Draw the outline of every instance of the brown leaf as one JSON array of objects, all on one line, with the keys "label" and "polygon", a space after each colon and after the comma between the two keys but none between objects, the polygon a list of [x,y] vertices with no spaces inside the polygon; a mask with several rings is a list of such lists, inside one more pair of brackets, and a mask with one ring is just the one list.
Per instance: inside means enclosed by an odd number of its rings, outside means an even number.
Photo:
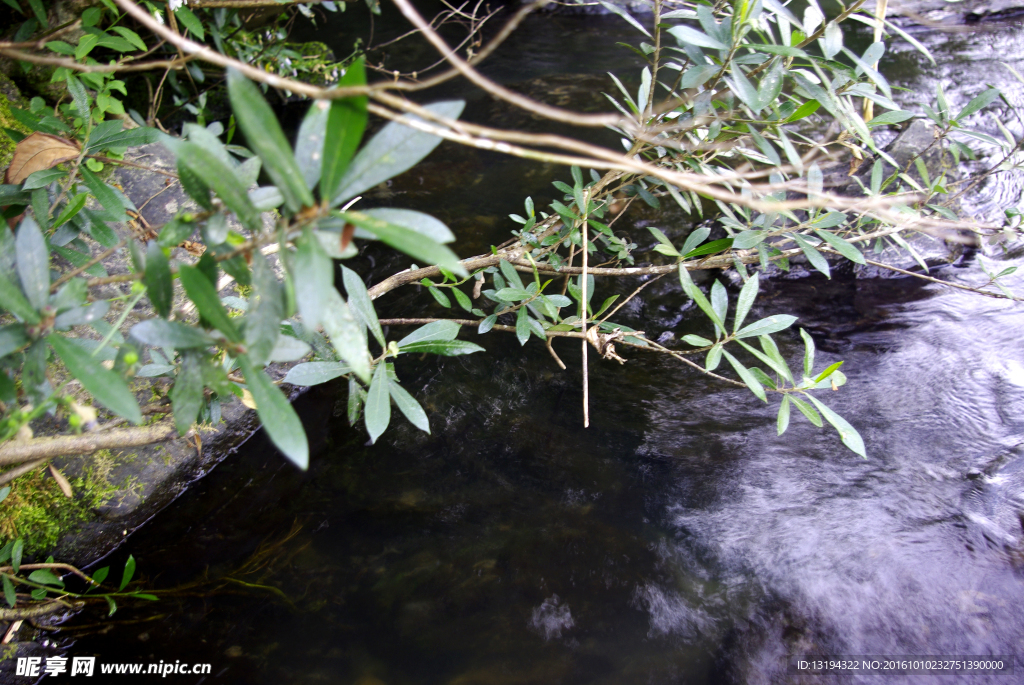
[{"label": "brown leaf", "polygon": [[64,495],[68,498],[73,498],[73,492],[70,484],[66,477],[50,463],[49,468],[50,473],[57,482]]},{"label": "brown leaf", "polygon": [[356,227],[351,224],[346,224],[343,229],[340,241],[340,250],[343,251],[347,248],[354,234]]},{"label": "brown leaf", "polygon": [[20,184],[31,174],[37,171],[49,169],[60,163],[75,159],[79,156],[81,149],[78,143],[58,136],[39,132],[35,132],[25,138],[16,145],[14,155],[6,174],[5,182],[9,184]]},{"label": "brown leaf", "polygon": [[178,247],[185,249],[190,254],[194,256],[202,256],[206,250],[206,246],[195,241],[185,240]]}]

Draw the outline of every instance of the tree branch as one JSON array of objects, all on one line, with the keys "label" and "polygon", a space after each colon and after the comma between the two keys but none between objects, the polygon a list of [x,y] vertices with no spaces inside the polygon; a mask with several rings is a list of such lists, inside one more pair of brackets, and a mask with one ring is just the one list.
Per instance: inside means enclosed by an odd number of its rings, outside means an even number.
[{"label": "tree branch", "polygon": [[10,465],[28,461],[64,455],[78,455],[89,454],[103,449],[137,447],[170,440],[179,436],[171,421],[162,421],[151,426],[137,427],[98,434],[88,434],[37,438],[25,441],[11,441],[0,446],[0,465]]}]

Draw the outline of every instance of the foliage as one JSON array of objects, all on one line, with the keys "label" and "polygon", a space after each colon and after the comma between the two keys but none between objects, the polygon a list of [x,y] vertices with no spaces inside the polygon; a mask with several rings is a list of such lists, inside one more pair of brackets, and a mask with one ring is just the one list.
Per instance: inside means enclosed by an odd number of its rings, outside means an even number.
[{"label": "foliage", "polygon": [[[582,339],[606,359],[619,360],[614,344],[674,357],[703,373],[748,390],[762,402],[778,396],[777,433],[786,433],[793,405],[815,426],[832,425],[847,448],[866,458],[868,449],[854,427],[819,399],[847,382],[839,363],[817,368],[813,341],[803,329],[803,367],[795,374],[773,337],[797,321],[783,312],[748,322],[763,276],[799,255],[827,278],[836,259],[866,264],[865,249],[882,250],[890,242],[911,250],[902,234],[913,229],[960,225],[947,200],[952,184],[946,172],[931,173],[920,155],[903,167],[877,146],[871,132],[918,116],[894,104],[891,87],[875,68],[886,47],[879,41],[858,53],[845,46],[841,20],[881,21],[852,7],[830,22],[813,0],[800,19],[776,0],[747,0],[666,11],[657,0],[650,29],[619,7],[614,9],[644,36],[635,50],[644,62],[636,94],[611,75],[617,94],[606,97],[622,115],[613,125],[628,151],[622,155],[578,144],[570,179],[553,181],[562,196],[543,212],[527,197],[511,246],[465,261],[448,247],[455,235],[438,219],[408,209],[352,207],[363,192],[409,169],[436,148],[441,135],[486,149],[517,150],[496,140],[524,138],[457,124],[462,101],[438,101],[423,108],[368,89],[363,59],[335,66],[344,96],[312,100],[292,145],[260,87],[235,67],[223,73],[231,114],[227,125],[206,118],[206,89],[186,105],[197,119],[174,138],[146,125],[124,130],[126,82],[100,69],[110,56],[119,64],[150,49],[152,37],[128,27],[121,1],[85,11],[77,44],[47,39],[45,49],[70,59],[52,73],[71,96],[53,109],[40,99],[11,114],[39,138],[25,137],[50,159],[0,189],[0,205],[17,230],[0,232],[0,402],[0,441],[11,441],[45,413],[65,419],[68,435],[97,428],[97,405],[113,416],[107,423],[128,432],[144,422],[143,408],[128,383],[133,377],[166,380],[176,433],[186,435],[197,421],[219,422],[221,403],[237,396],[254,405],[271,441],[299,468],[308,467],[308,446],[301,422],[266,366],[294,362],[282,381],[304,387],[345,377],[349,392],[348,418],[377,441],[393,421],[392,404],[416,427],[429,433],[429,416],[399,381],[395,362],[402,354],[464,355],[484,349],[457,336],[467,319],[431,320],[397,340],[387,339],[373,302],[385,287],[418,282],[438,305],[469,317],[478,334],[509,331],[523,344],[563,337]],[[144,242],[122,242],[109,226],[138,211],[103,174],[129,147],[159,141],[175,153],[179,184],[201,209],[183,210]],[[678,275],[683,295],[694,302],[713,333],[683,337],[691,351],[670,350],[613,318],[622,308],[615,295],[599,298],[595,276]],[[940,92],[924,114],[936,124],[938,146],[956,161],[973,155],[968,139],[1016,152],[1015,140],[999,141],[971,128],[970,119],[1001,97],[989,88],[954,115]],[[261,64],[236,13],[177,8],[176,25],[194,39],[211,41],[221,55]],[[705,222],[680,241],[651,226],[652,245],[632,242],[613,227],[625,206],[637,201],[655,208],[668,201]],[[335,287],[335,261],[352,258],[364,240],[378,240],[426,265],[369,289],[356,271],[340,267],[343,296]],[[868,170],[857,198],[826,193],[821,149],[845,149]],[[743,283],[733,302],[719,279],[702,291],[690,271],[731,268]],[[93,244],[108,253],[128,247],[133,272],[109,275]],[[17,40],[46,37],[45,14],[37,12],[18,29]],[[563,164],[567,158],[544,150],[547,138],[522,155]],[[203,248],[198,259],[172,250],[197,233]],[[370,110],[392,119],[364,143]],[[226,296],[219,285],[227,275],[245,288],[246,297]],[[808,122],[834,123],[840,134],[825,141]],[[285,88],[293,86],[264,69],[246,74]],[[867,120],[855,105],[866,100],[887,111]],[[202,83],[207,74],[182,56],[190,77]],[[232,143],[236,128],[244,133],[249,149]],[[653,265],[630,268],[641,254]],[[145,319],[125,329],[129,314]],[[703,366],[685,357],[703,353]]]}]

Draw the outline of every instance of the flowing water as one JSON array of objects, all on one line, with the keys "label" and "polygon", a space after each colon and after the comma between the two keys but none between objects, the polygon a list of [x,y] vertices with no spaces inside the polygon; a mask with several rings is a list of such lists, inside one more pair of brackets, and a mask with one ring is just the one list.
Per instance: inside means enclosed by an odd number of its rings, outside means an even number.
[{"label": "flowing water", "polygon": [[[1024,311],[1017,304],[907,280],[859,280],[839,268],[831,282],[817,276],[769,281],[753,315],[792,312],[819,343],[818,367],[843,358],[850,382],[826,401],[856,424],[868,447],[867,461],[842,447],[833,431],[816,429],[796,414],[785,437],[775,436],[775,413],[746,392],[712,383],[669,360],[629,349],[626,366],[591,359],[591,428],[582,429],[579,345],[554,344],[570,370],[561,372],[536,340],[521,349],[512,336],[483,338],[488,353],[449,359],[398,359],[397,373],[428,410],[433,434],[419,433],[401,419],[373,448],[344,419],[344,387],[320,387],[299,402],[317,453],[307,474],[290,468],[259,435],[108,558],[116,570],[131,552],[149,589],[180,588],[154,605],[122,607],[111,623],[92,610],[69,620],[70,655],[98,655],[100,662],[209,662],[212,675],[177,677],[178,682],[420,684],[818,683],[823,679],[786,673],[787,655],[1024,655],[1024,549],[1018,512],[1024,510]],[[454,227],[462,254],[475,254],[506,238],[526,193],[542,204],[554,197],[548,181],[568,174],[446,145],[375,200],[432,211]],[[560,17],[530,20],[496,58],[488,73],[527,92],[565,94],[573,105],[603,110],[601,72],[636,68],[628,51],[599,62],[609,42],[634,39],[617,19]],[[953,103],[964,103],[991,80],[1024,105],[1024,87],[998,64],[1009,60],[1024,72],[1020,26],[1004,26],[969,34],[916,33],[936,54],[938,69],[902,45],[893,49],[886,67],[908,105],[941,82]],[[653,335],[707,333],[671,278],[661,280],[628,306],[623,321]],[[996,257],[975,255],[935,274],[959,282],[983,284],[988,270],[1024,263],[1020,253]],[[833,682],[1023,682],[1024,664],[1012,676],[831,676]],[[986,183],[968,205],[978,216],[1020,196],[1019,176]],[[532,127],[530,116],[478,96],[470,101],[465,117],[505,125]],[[411,289],[380,300],[381,315],[427,307]],[[373,248],[360,257],[359,269],[377,281],[396,266]],[[679,218],[640,213],[626,229],[637,242],[649,242],[643,222],[665,226]],[[799,336],[793,330],[778,336],[784,354],[799,364]],[[978,115],[976,125],[995,132],[991,120]]]}]

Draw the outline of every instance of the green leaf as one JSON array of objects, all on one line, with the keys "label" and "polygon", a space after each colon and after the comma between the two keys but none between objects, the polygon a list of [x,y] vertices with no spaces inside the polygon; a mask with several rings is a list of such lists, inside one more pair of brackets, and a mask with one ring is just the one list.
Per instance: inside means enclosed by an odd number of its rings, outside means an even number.
[{"label": "green leaf", "polygon": [[428,291],[440,305],[446,308],[451,308],[451,303],[448,297],[444,294],[435,286],[429,286]]},{"label": "green leaf", "polygon": [[778,412],[777,421],[777,434],[780,436],[784,434],[788,427],[790,419],[790,399],[788,395],[784,395]]},{"label": "green leaf", "polygon": [[52,183],[64,177],[67,172],[57,168],[45,169],[34,172],[28,176],[22,185],[22,190],[26,191],[44,188]]},{"label": "green leaf", "polygon": [[[6,497],[10,494],[11,488],[10,486],[6,486],[0,489],[0,502],[3,502]],[[3,561],[7,561],[4,558],[0,563]]]},{"label": "green leaf", "polygon": [[108,576],[109,572],[109,566],[105,566],[97,570],[92,576],[92,580],[97,584],[102,584]]},{"label": "green leaf", "polygon": [[176,17],[187,30],[192,33],[194,37],[201,41],[205,41],[205,32],[201,22],[191,10],[184,6],[181,6],[173,12]]},{"label": "green leaf", "polygon": [[[718,319],[724,322],[726,320],[728,308],[728,295],[723,285],[716,279],[711,288],[710,293],[712,306],[718,316]],[[716,326],[716,337],[720,336],[725,331],[720,329]]]},{"label": "green leaf", "polygon": [[482,335],[490,331],[496,323],[497,316],[493,314],[488,316],[487,316],[482,320],[478,326],[478,334]]},{"label": "green leaf", "polygon": [[811,115],[819,109],[821,105],[817,100],[809,100],[802,105],[784,121],[787,123],[791,123]]},{"label": "green leaf", "polygon": [[295,365],[290,369],[282,381],[297,386],[311,386],[324,383],[351,372],[350,366],[341,362],[308,362]]},{"label": "green leaf", "polygon": [[688,252],[684,252],[684,258],[688,258],[718,253],[731,248],[733,241],[731,237],[710,242],[700,247],[693,249]]},{"label": "green leaf", "polygon": [[728,50],[729,46],[716,39],[709,36],[693,28],[686,26],[675,26],[667,30],[672,35],[673,35],[681,46],[692,45],[699,47],[720,50]]},{"label": "green leaf", "polygon": [[759,113],[761,109],[760,99],[757,91],[753,85],[748,79],[739,66],[734,63],[731,72],[732,76],[726,80],[732,90],[744,104],[756,113]]},{"label": "green leaf", "polygon": [[113,30],[139,50],[144,51],[148,49],[146,44],[137,33],[125,27],[118,26],[114,26],[109,30]]},{"label": "green leaf", "polygon": [[755,273],[751,278],[749,278],[742,288],[738,298],[733,329],[734,333],[739,330],[758,294],[759,290],[759,274]]},{"label": "green leaf", "polygon": [[[354,157],[331,200],[331,205],[336,206],[372,187],[407,170],[424,158],[441,142],[440,138],[397,122],[391,122],[384,126]],[[439,102],[424,107],[435,115],[455,119],[461,113],[465,103],[460,100]]]},{"label": "green leaf", "polygon": [[160,316],[165,318],[170,315],[173,302],[173,286],[171,273],[168,260],[163,250],[156,241],[150,240],[147,245],[146,258],[146,267],[142,279],[147,289],[147,294],[155,310]]},{"label": "green leaf", "polygon": [[723,351],[722,343],[716,343],[708,352],[706,356],[705,367],[707,371],[714,371],[719,366]]},{"label": "green leaf", "polygon": [[292,462],[302,470],[307,470],[309,454],[308,442],[300,419],[284,394],[263,371],[255,367],[246,354],[236,358],[257,406],[257,411],[260,422],[274,445]]},{"label": "green leaf", "polygon": [[687,270],[681,262],[679,268],[680,278],[682,285],[684,291],[712,321],[721,330],[726,330],[725,324],[718,315],[700,290],[693,282]]},{"label": "green leaf", "polygon": [[874,127],[882,125],[895,124],[901,123],[909,119],[913,118],[914,114],[911,112],[900,110],[885,112],[874,117],[866,123],[870,127]]},{"label": "green leaf", "polygon": [[810,264],[830,279],[830,268],[828,263],[824,256],[803,237],[798,234],[794,233],[789,235],[800,248]]},{"label": "green leaf", "polygon": [[730,363],[733,368],[755,396],[767,403],[767,401],[764,389],[762,385],[752,373],[728,352],[723,350],[723,354]]},{"label": "green leaf", "polygon": [[180,350],[185,349],[206,348],[216,344],[214,340],[202,331],[194,327],[177,322],[173,322],[158,318],[153,318],[136,324],[130,331],[130,336],[145,344],[163,348]]},{"label": "green leaf", "polygon": [[522,307],[517,311],[516,327],[516,335],[522,347],[528,341],[530,334],[530,327],[527,307]]},{"label": "green leaf", "polygon": [[22,538],[15,541],[11,550],[11,565],[15,574],[19,573],[24,550],[24,542]]},{"label": "green leaf", "polygon": [[412,424],[421,430],[430,434],[429,421],[422,407],[415,398],[397,383],[388,382],[388,389],[391,397],[399,409]]},{"label": "green leaf", "polygon": [[124,568],[121,582],[119,587],[119,591],[123,591],[131,581],[134,575],[136,568],[136,562],[133,555],[129,555]]},{"label": "green leaf", "polygon": [[690,68],[682,76],[679,87],[686,90],[698,87],[703,84],[720,71],[721,66],[704,64],[695,66]]},{"label": "green leaf", "polygon": [[683,336],[682,340],[691,345],[697,347],[702,347],[712,345],[714,342],[701,336],[691,334],[689,335]]},{"label": "green leaf", "polygon": [[831,232],[823,230],[815,229],[815,232],[827,243],[843,256],[852,261],[859,264],[867,264],[863,255],[855,246]]},{"label": "green leaf", "polygon": [[757,321],[748,325],[736,332],[735,336],[739,339],[763,335],[767,335],[790,327],[798,318],[791,315],[773,315]]},{"label": "green leaf", "polygon": [[198,268],[182,265],[179,269],[179,278],[188,296],[196,306],[201,317],[218,330],[232,343],[241,343],[243,339],[239,330],[228,314],[216,292],[215,287]]},{"label": "green leaf", "polygon": [[[449,243],[455,240],[455,236],[445,224],[434,217],[424,213],[412,210],[395,208],[375,208],[366,210],[363,214],[413,230],[439,243]],[[357,237],[375,238],[371,234],[363,235],[357,233]]]},{"label": "green leaf", "polygon": [[2,577],[2,581],[5,599],[10,607],[13,608],[16,606],[16,592],[13,584],[9,577],[5,575]]},{"label": "green leaf", "polygon": [[333,286],[326,294],[327,300],[322,319],[323,326],[339,356],[346,362],[357,376],[365,382],[370,382],[370,359],[363,325],[357,321],[350,308]]},{"label": "green leaf", "polygon": [[28,580],[37,583],[45,585],[54,586],[60,588],[64,588],[64,582],[51,571],[48,569],[37,569],[28,576]]},{"label": "green leaf", "polygon": [[[212,211],[214,206],[210,196],[210,188],[199,174],[183,159],[178,150],[176,150],[177,157],[177,168],[180,184],[185,191],[199,206],[208,211]],[[201,163],[200,160],[193,160],[193,164]]]},{"label": "green leaf", "polygon": [[323,154],[327,123],[332,101],[320,99],[312,102],[299,128],[295,145],[295,158],[307,187],[311,190],[316,187],[321,177],[323,162]]},{"label": "green leaf", "polygon": [[343,282],[349,297],[348,303],[353,312],[367,327],[381,346],[386,347],[385,338],[374,307],[363,281],[354,271],[342,266]]},{"label": "green leaf", "polygon": [[117,605],[114,599],[109,596],[104,596],[109,606],[109,610],[108,617],[112,617],[117,610]]},{"label": "green leaf", "polygon": [[[326,137],[323,149],[323,169],[320,179],[320,198],[330,199],[335,197],[342,179],[346,173],[366,128],[368,117],[366,109],[368,100],[366,96],[332,100],[326,127]],[[361,57],[349,66],[337,85],[341,87],[366,85],[364,58]]]},{"label": "green leaf", "polygon": [[452,294],[455,298],[461,308],[468,312],[471,312],[473,308],[470,298],[458,288],[456,287],[451,289]]},{"label": "green leaf", "polygon": [[71,342],[62,335],[51,334],[46,339],[68,370],[96,400],[113,412],[137,424],[142,424],[142,414],[136,399],[120,376],[102,366],[83,348]]},{"label": "green leaf", "polygon": [[804,377],[811,377],[813,369],[815,354],[815,345],[812,338],[810,336],[804,329],[800,329],[801,336],[805,344],[804,367]]},{"label": "green leaf", "polygon": [[21,221],[15,240],[17,256],[16,266],[24,292],[31,306],[38,311],[42,309],[48,304],[50,279],[49,270],[49,252],[45,241],[37,223],[27,215]]},{"label": "green leaf", "polygon": [[388,245],[411,256],[415,259],[442,267],[464,278],[468,274],[453,251],[415,230],[374,217],[366,213],[351,212],[340,212],[339,216],[346,221],[373,233]]},{"label": "green leaf", "polygon": [[431,341],[435,340],[446,341],[454,340],[457,336],[461,326],[453,321],[442,320],[429,323],[418,328],[411,333],[400,340],[397,344],[400,348],[416,343],[424,341]]},{"label": "green leaf", "polygon": [[298,244],[294,261],[293,276],[296,302],[303,321],[311,330],[315,330],[320,326],[327,303],[327,292],[334,289],[334,275],[333,262],[324,250],[317,236],[309,225],[303,229],[302,239]]},{"label": "green leaf", "polygon": [[645,36],[651,37],[650,32],[634,18],[622,7],[603,0],[599,0],[600,4],[608,11],[618,15],[628,22],[632,26],[643,33]]},{"label": "green leaf", "polygon": [[186,353],[170,393],[175,425],[180,435],[185,435],[196,419],[204,403],[202,364],[202,357],[194,353]]},{"label": "green leaf", "polygon": [[842,366],[845,362],[841,361],[832,364],[828,367],[820,374],[814,379],[814,383],[819,383],[826,379]]},{"label": "green leaf", "polygon": [[88,193],[79,193],[69,200],[59,215],[55,220],[53,224],[53,228],[58,228],[78,214],[84,208],[88,198]]},{"label": "green leaf", "polygon": [[44,31],[49,29],[47,14],[45,9],[41,0],[28,0],[30,6],[37,20],[43,29]]},{"label": "green leaf", "polygon": [[[233,170],[213,152],[193,143],[183,143],[177,148],[179,172],[184,166],[186,176],[191,175],[201,180],[202,184],[212,189],[223,202],[228,209],[234,212],[244,227],[255,234],[261,233],[263,228],[259,212],[250,199],[246,189]],[[199,192],[199,190],[186,186],[186,190],[199,201],[192,191]],[[301,184],[301,175],[295,180]]]},{"label": "green leaf", "polygon": [[460,356],[485,351],[485,349],[474,343],[460,340],[440,341],[422,341],[408,344],[400,347],[401,353],[428,353],[437,354],[443,356]]},{"label": "green leaf", "polygon": [[106,219],[117,222],[127,222],[124,205],[113,190],[86,167],[79,167],[79,173],[88,188],[104,210],[103,214]]},{"label": "green leaf", "polygon": [[[512,264],[505,260],[500,260],[499,264],[499,268],[501,272],[511,285],[521,290],[525,290],[525,287],[518,272]],[[593,293],[593,288],[590,288],[590,292]]]},{"label": "green leaf", "polygon": [[275,346],[280,333],[280,323],[285,317],[285,305],[282,287],[264,255],[256,250],[252,257],[252,267],[254,294],[250,299],[245,321],[245,344],[252,362],[257,365],[266,364]]},{"label": "green leaf", "polygon": [[505,302],[519,302],[530,298],[532,296],[526,290],[518,288],[510,288],[506,287],[499,290],[495,293],[495,297]]},{"label": "green leaf", "polygon": [[313,197],[274,113],[257,86],[235,69],[229,67],[227,74],[229,95],[237,122],[245,133],[249,145],[257,153],[274,184],[284,195],[286,204],[293,213],[314,204]]},{"label": "green leaf", "polygon": [[758,103],[761,109],[767,108],[776,101],[782,91],[785,72],[782,60],[775,60],[773,65],[762,79],[759,85],[758,92]]},{"label": "green leaf", "polygon": [[148,127],[139,127],[134,129],[118,130],[109,134],[100,136],[95,134],[96,128],[90,137],[86,147],[86,152],[103,149],[141,146],[155,142],[160,139],[160,133],[157,129]]},{"label": "green leaf", "polygon": [[1000,90],[996,88],[990,88],[971,100],[960,112],[955,119],[958,122],[987,106],[1000,97]]},{"label": "green leaf", "polygon": [[863,440],[855,428],[842,417],[811,395],[807,395],[809,399],[818,409],[827,421],[837,430],[844,445],[865,459],[867,458],[865,446]]},{"label": "green leaf", "polygon": [[364,408],[364,421],[372,443],[376,442],[377,438],[385,431],[390,421],[391,414],[389,386],[390,382],[387,376],[385,363],[379,363],[375,371],[368,392]]}]

